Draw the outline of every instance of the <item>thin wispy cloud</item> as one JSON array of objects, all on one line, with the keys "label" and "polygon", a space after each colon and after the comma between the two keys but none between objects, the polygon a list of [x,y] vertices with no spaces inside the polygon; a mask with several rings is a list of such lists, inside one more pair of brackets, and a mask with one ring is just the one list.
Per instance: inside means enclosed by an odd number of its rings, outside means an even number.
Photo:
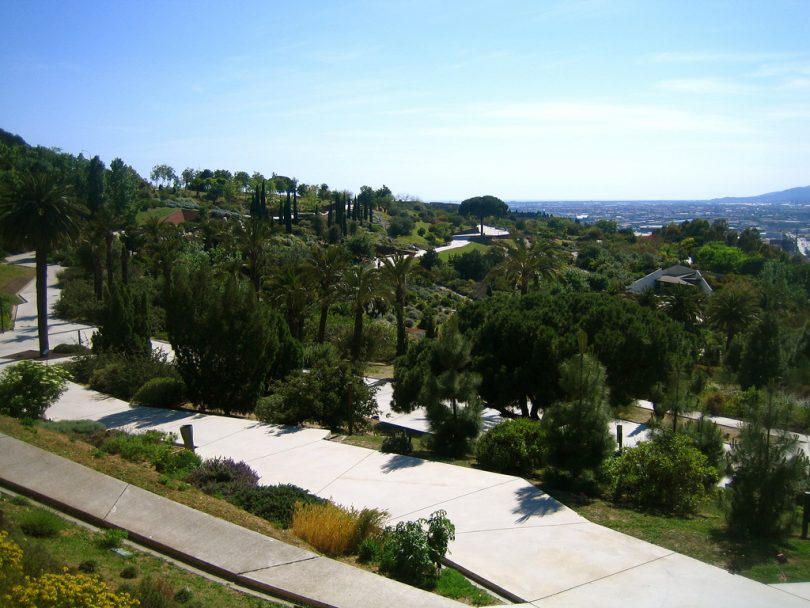
[{"label": "thin wispy cloud", "polygon": [[677,93],[712,94],[720,94],[724,95],[728,94],[751,93],[757,91],[758,87],[727,79],[711,78],[683,78],[665,80],[657,83],[656,88],[665,91]]},{"label": "thin wispy cloud", "polygon": [[647,56],[646,60],[653,63],[672,63],[676,64],[703,63],[757,63],[773,61],[786,60],[797,57],[797,53],[786,52],[690,52],[660,52]]}]

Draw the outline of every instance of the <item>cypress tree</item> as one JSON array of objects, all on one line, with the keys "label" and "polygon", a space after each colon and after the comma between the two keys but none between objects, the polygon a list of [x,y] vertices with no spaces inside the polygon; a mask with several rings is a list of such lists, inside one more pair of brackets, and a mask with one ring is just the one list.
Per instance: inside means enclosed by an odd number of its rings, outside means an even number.
[{"label": "cypress tree", "polygon": [[97,353],[112,351],[133,355],[148,355],[151,350],[148,300],[145,293],[141,293],[133,300],[130,288],[115,280],[107,289],[105,305],[98,331],[92,338],[93,351]]},{"label": "cypress tree", "polygon": [[268,219],[269,216],[267,206],[267,199],[266,194],[265,179],[262,182],[259,204],[260,217],[264,220]]}]

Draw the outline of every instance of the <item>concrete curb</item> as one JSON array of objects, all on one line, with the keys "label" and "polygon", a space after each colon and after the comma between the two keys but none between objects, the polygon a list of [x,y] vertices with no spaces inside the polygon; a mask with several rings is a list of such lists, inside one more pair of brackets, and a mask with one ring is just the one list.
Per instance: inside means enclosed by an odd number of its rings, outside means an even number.
[{"label": "concrete curb", "polygon": [[457,608],[464,605],[284,543],[177,503],[11,437],[0,434],[0,484],[96,526],[125,529],[132,540],[207,572],[250,589],[269,593],[279,598],[320,608],[377,608],[381,606],[414,606],[429,608]]}]

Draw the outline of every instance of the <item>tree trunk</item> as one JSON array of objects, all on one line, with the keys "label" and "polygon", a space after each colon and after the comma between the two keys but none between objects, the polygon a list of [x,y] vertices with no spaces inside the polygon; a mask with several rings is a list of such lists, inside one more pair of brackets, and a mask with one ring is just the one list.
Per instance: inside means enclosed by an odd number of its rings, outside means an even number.
[{"label": "tree trunk", "polygon": [[529,418],[528,400],[526,395],[522,395],[520,399],[521,416],[525,418]]},{"label": "tree trunk", "polygon": [[123,240],[121,243],[121,260],[120,258],[121,266],[121,279],[123,284],[126,285],[128,284],[129,274],[129,251],[126,244]]},{"label": "tree trunk", "polygon": [[101,258],[99,253],[97,250],[93,252],[93,267],[94,289],[95,299],[100,302],[103,298],[103,272]]},{"label": "tree trunk", "polygon": [[47,357],[49,350],[48,321],[47,282],[47,249],[41,248],[36,250],[35,258],[36,262],[36,283],[37,305],[37,321],[40,357]]},{"label": "tree trunk", "polygon": [[322,303],[320,310],[320,314],[318,331],[317,342],[319,343],[323,343],[325,338],[325,332],[328,315],[329,305],[328,303]]},{"label": "tree trunk", "polygon": [[358,306],[355,310],[354,329],[352,347],[352,359],[357,362],[360,358],[360,354],[362,349],[363,320],[364,310],[362,306]]},{"label": "tree trunk", "polygon": [[406,334],[404,316],[404,304],[398,296],[395,311],[397,326],[397,346],[396,353],[398,357],[406,353]]},{"label": "tree trunk", "polygon": [[480,218],[480,233],[482,237],[484,234],[484,218],[482,215]]},{"label": "tree trunk", "polygon": [[113,242],[114,236],[112,232],[108,232],[105,236],[105,251],[106,255],[107,277],[108,285],[112,285],[114,273],[113,272]]}]

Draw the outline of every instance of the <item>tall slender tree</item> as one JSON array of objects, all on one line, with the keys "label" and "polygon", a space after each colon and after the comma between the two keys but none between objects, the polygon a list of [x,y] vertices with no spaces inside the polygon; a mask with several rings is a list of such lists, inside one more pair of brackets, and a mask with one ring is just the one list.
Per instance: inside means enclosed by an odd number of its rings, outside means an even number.
[{"label": "tall slender tree", "polygon": [[35,249],[38,332],[40,356],[45,357],[49,352],[47,288],[47,257],[53,249],[76,238],[79,233],[80,220],[86,213],[86,209],[73,198],[71,190],[62,183],[60,176],[52,172],[44,173],[26,173],[13,180],[0,197],[0,236],[5,242]]},{"label": "tall slender tree", "polygon": [[344,275],[343,284],[345,293],[349,300],[354,319],[353,335],[351,346],[352,361],[359,361],[363,352],[363,325],[367,307],[377,298],[381,297],[382,293],[379,281],[379,274],[377,270],[365,263],[351,265]]},{"label": "tall slender tree", "polygon": [[343,273],[347,266],[349,259],[345,249],[337,245],[323,247],[316,245],[311,249],[309,258],[304,262],[304,269],[310,283],[314,286],[318,296],[320,311],[317,339],[319,343],[324,343],[326,326],[330,307],[337,297]]},{"label": "tall slender tree", "polygon": [[415,265],[416,259],[413,255],[406,255],[398,252],[393,255],[382,259],[381,274],[384,284],[390,290],[389,297],[393,300],[397,325],[397,356],[403,355],[407,348],[404,314],[408,290],[407,279]]}]

